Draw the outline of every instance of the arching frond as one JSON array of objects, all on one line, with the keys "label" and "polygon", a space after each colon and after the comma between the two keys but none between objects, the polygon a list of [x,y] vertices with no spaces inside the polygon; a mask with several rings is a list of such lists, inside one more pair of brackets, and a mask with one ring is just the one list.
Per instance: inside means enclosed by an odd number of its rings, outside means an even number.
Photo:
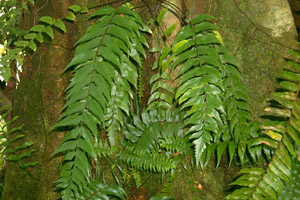
[{"label": "arching frond", "polygon": [[68,65],[66,69],[74,69],[74,75],[66,91],[66,102],[63,108],[63,113],[59,121],[55,126],[57,128],[67,127],[69,129],[60,146],[53,154],[64,153],[65,155],[62,163],[62,167],[59,178],[56,181],[58,187],[62,189],[62,198],[67,199],[71,196],[77,197],[89,183],[90,177],[90,169],[89,158],[93,159],[97,161],[97,155],[95,151],[94,144],[98,144],[98,126],[101,128],[106,126],[110,130],[117,131],[122,123],[122,116],[118,119],[114,113],[119,112],[129,112],[129,101],[115,107],[110,103],[118,101],[120,97],[118,88],[122,88],[130,91],[130,84],[136,87],[136,66],[142,66],[141,56],[145,56],[144,47],[148,45],[141,32],[147,30],[140,17],[129,9],[122,6],[116,9],[109,7],[101,8],[93,13],[89,18],[95,18],[102,17],[97,22],[89,27],[85,35],[76,42],[77,46],[74,57]]},{"label": "arching frond", "polygon": [[[227,147],[232,161],[234,153],[238,153],[242,162],[245,153],[246,143],[241,141],[251,138],[248,125],[251,120],[251,109],[248,103],[249,99],[247,92],[240,80],[240,76],[237,63],[224,46],[222,41],[216,37],[215,31],[219,28],[210,21],[215,18],[208,15],[199,15],[190,21],[190,23],[181,29],[176,36],[172,47],[166,47],[162,52],[158,64],[163,71],[169,66],[173,67],[173,72],[178,71],[175,77],[175,81],[178,85],[175,94],[175,98],[179,103],[181,111],[185,112],[186,125],[190,128],[187,133],[195,146],[195,155],[197,163],[203,166],[206,160],[209,160],[211,154],[216,151],[218,155],[218,164]],[[158,74],[152,79],[156,80],[160,78]],[[215,143],[210,146],[211,142]]]},{"label": "arching frond", "polygon": [[[276,199],[281,193],[284,186],[284,182],[289,182],[291,175],[292,160],[298,157],[295,150],[295,146],[300,146],[300,133],[299,135],[300,128],[299,124],[300,118],[300,101],[299,97],[300,85],[300,81],[299,77],[300,71],[300,63],[291,60],[287,62],[290,64],[281,71],[282,79],[280,83],[282,89],[274,93],[274,100],[277,103],[266,109],[274,116],[278,116],[282,120],[272,124],[274,126],[268,126],[268,130],[266,132],[270,139],[261,138],[257,139],[257,143],[261,143],[276,148],[275,152],[270,161],[266,169],[258,168],[244,168],[239,173],[241,176],[231,184],[241,187],[225,198],[228,199],[272,199]],[[300,52],[291,52],[298,58],[300,58]]]}]

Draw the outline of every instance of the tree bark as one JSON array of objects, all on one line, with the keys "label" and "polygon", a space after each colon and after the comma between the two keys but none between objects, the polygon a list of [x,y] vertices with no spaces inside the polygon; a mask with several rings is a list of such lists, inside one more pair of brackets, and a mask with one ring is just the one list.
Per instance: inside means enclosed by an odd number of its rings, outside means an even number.
[{"label": "tree bark", "polygon": [[[59,170],[60,158],[52,158],[51,155],[56,148],[59,142],[63,138],[63,133],[51,132],[51,128],[55,123],[59,117],[61,109],[64,103],[64,90],[68,82],[67,77],[63,72],[64,68],[72,57],[72,48],[78,32],[76,27],[76,23],[70,23],[66,22],[67,28],[67,32],[63,34],[55,29],[55,39],[44,43],[39,46],[37,51],[32,54],[28,54],[25,58],[20,83],[14,94],[13,105],[13,116],[20,116],[14,126],[25,124],[20,133],[25,135],[24,140],[19,141],[19,144],[25,141],[31,141],[35,142],[32,148],[36,150],[25,162],[39,161],[38,165],[32,168],[22,169],[15,163],[11,162],[7,163],[5,178],[5,186],[2,195],[2,199],[9,200],[45,200],[56,199],[57,195],[54,191],[53,182],[57,177]],[[22,28],[28,29],[35,24],[41,16],[50,16],[54,18],[63,18],[67,13],[69,6],[73,4],[73,0],[57,0],[53,1],[47,0],[36,0],[34,10],[30,13],[25,15],[22,24]]]}]

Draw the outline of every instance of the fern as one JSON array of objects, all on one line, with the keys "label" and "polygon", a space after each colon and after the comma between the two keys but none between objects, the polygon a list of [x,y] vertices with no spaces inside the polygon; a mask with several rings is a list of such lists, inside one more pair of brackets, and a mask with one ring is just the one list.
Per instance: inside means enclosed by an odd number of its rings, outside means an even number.
[{"label": "fern", "polygon": [[[91,160],[99,165],[99,158],[113,153],[98,139],[99,129],[105,129],[111,146],[115,145],[118,131],[123,133],[125,140],[121,142],[125,151],[118,153],[119,159],[136,172],[148,171],[165,173],[176,168],[184,155],[191,155],[190,142],[194,143],[195,161],[203,167],[207,164],[212,154],[216,152],[218,166],[224,153],[228,149],[230,164],[236,152],[242,165],[246,161],[245,154],[249,153],[256,163],[263,149],[270,161],[266,169],[256,168],[243,168],[239,173],[240,177],[231,184],[239,187],[226,199],[275,199],[280,193],[284,186],[283,182],[289,181],[292,156],[296,156],[294,147],[300,144],[299,131],[300,102],[298,97],[300,64],[290,61],[291,68],[286,69],[281,73],[286,80],[281,82],[282,90],[274,94],[274,100],[279,104],[267,109],[281,117],[282,121],[263,126],[266,136],[259,137],[259,125],[251,121],[251,109],[245,87],[242,85],[238,65],[216,33],[218,27],[210,21],[215,18],[208,15],[198,15],[179,31],[172,46],[166,46],[161,52],[160,57],[152,69],[157,70],[149,82],[152,86],[147,108],[141,112],[134,108],[133,103],[141,102],[142,92],[142,65],[145,54],[144,50],[148,45],[142,32],[152,33],[143,23],[139,16],[124,5],[116,9],[109,7],[102,8],[94,12],[89,18],[101,18],[90,26],[84,36],[77,41],[75,55],[65,70],[74,69],[74,75],[66,91],[66,103],[62,110],[63,114],[54,128],[67,131],[66,135],[54,154],[64,154],[60,175],[56,182],[63,199],[108,199],[110,195],[124,200],[124,191],[119,188],[91,181]],[[151,199],[172,199],[164,193]],[[141,178],[139,172],[133,174],[138,186]],[[166,39],[176,26],[172,26],[165,33]],[[70,10],[75,13],[80,11],[80,7],[73,6]],[[274,155],[270,148],[276,148]],[[134,98],[138,96],[139,102]]]},{"label": "fern", "polygon": [[[35,143],[33,142],[29,142],[29,141],[17,144],[20,140],[24,138],[25,136],[24,134],[20,134],[17,132],[21,131],[24,125],[14,127],[14,128],[9,129],[8,127],[18,119],[18,117],[15,117],[6,123],[4,120],[10,113],[10,111],[7,111],[1,115],[0,124],[0,138],[1,142],[0,145],[1,149],[1,153],[4,159],[4,160],[17,163],[19,167],[23,169],[36,166],[39,163],[35,161],[31,162],[24,162],[24,160],[22,159],[28,158],[37,150],[33,149],[28,150]],[[8,107],[4,106],[3,105],[0,109],[0,110],[4,110]],[[24,151],[21,154],[20,151]]]},{"label": "fern", "polygon": [[[89,27],[85,35],[76,42],[77,47],[73,58],[66,68],[66,70],[74,68],[74,75],[66,91],[66,102],[63,108],[63,113],[55,128],[63,128],[67,127],[69,130],[58,148],[53,154],[64,153],[60,175],[56,182],[58,187],[62,189],[62,199],[68,199],[72,196],[78,197],[83,192],[83,188],[88,185],[90,178],[90,168],[89,159],[97,160],[97,156],[94,145],[97,146],[98,140],[98,125],[101,129],[105,126],[115,125],[115,123],[107,123],[108,118],[104,119],[107,111],[116,112],[120,107],[109,107],[112,98],[117,99],[119,94],[112,94],[112,89],[116,90],[126,80],[136,87],[135,78],[137,78],[127,71],[135,71],[135,64],[141,67],[142,63],[140,56],[145,54],[143,46],[147,46],[145,38],[141,35],[141,31],[146,31],[147,27],[143,23],[139,16],[126,7],[122,6],[116,9],[109,7],[102,8],[94,12],[89,18],[102,17],[97,22]],[[122,76],[122,81],[117,79],[118,76]],[[110,120],[118,120],[112,116]]]},{"label": "fern", "polygon": [[183,154],[183,153],[188,155],[191,154],[191,150],[188,139],[187,137],[170,136],[172,137],[166,137],[162,139],[161,138],[161,142],[160,146],[170,152],[176,153]]},{"label": "fern", "polygon": [[[252,110],[249,104],[249,98],[247,92],[247,90],[241,82],[241,81],[238,65],[234,58],[224,46],[219,46],[218,49],[221,59],[225,74],[226,74],[225,79],[223,84],[225,89],[225,108],[226,110],[228,123],[230,131],[231,137],[229,145],[230,163],[233,157],[233,153],[237,150],[241,163],[243,163],[245,153],[248,140],[254,137],[258,137],[257,131],[250,127],[258,125],[254,123],[250,124],[252,117]],[[223,135],[224,141],[228,141]]]},{"label": "fern", "polygon": [[150,84],[152,84],[150,95],[147,108],[149,110],[156,108],[168,109],[172,108],[174,99],[174,88],[171,87],[170,83],[173,82],[171,75],[166,71],[160,71],[152,76],[150,80]]},{"label": "fern", "polygon": [[150,153],[144,150],[138,150],[133,147],[127,147],[124,151],[124,152],[120,157],[121,160],[126,163],[130,166],[136,169],[140,169],[145,171],[162,172],[167,172],[175,168],[175,165],[173,161],[169,158],[165,156],[154,151],[150,152]]},{"label": "fern", "polygon": [[171,137],[183,137],[183,127],[180,122],[181,118],[176,111],[168,110],[166,112],[161,110],[152,110],[150,111],[143,111],[141,114],[141,119],[136,115],[133,116],[132,124],[128,123],[123,133],[125,137],[128,141],[122,141],[125,148],[124,152],[120,155],[120,159],[127,164],[132,167],[139,170],[145,170],[159,172],[166,172],[176,167],[176,162],[172,159],[165,153],[163,153],[164,148],[162,147],[161,142],[164,139]]},{"label": "fern", "polygon": [[[229,148],[230,162],[232,161],[234,153],[238,152],[241,162],[245,154],[246,142],[252,137],[248,130],[251,117],[251,109],[248,103],[249,98],[244,87],[241,83],[237,63],[227,50],[217,38],[215,34],[217,26],[210,22],[214,17],[207,15],[199,15],[190,21],[190,23],[181,29],[176,36],[172,47],[166,47],[162,52],[158,64],[162,72],[153,76],[153,80],[157,81],[158,85],[172,95],[172,91],[167,89],[160,81],[161,77],[166,78],[164,71],[171,65],[173,72],[178,71],[174,79],[178,84],[177,89],[174,95],[180,106],[181,111],[185,112],[185,125],[190,128],[186,133],[192,141],[195,146],[195,154],[196,162],[202,166],[208,161],[212,153],[217,151],[218,156],[217,167],[226,148]],[[173,98],[168,96],[169,101],[165,101],[171,105]],[[156,101],[155,103],[159,104],[163,101]],[[156,98],[155,100],[159,99],[162,95]]]},{"label": "fern", "polygon": [[109,197],[115,197],[122,200],[125,199],[125,192],[121,187],[117,186],[110,186],[106,184],[104,184],[98,181],[92,181],[85,187],[81,195],[77,197],[73,196],[72,196],[69,198],[75,199],[86,200],[90,200],[109,199]]},{"label": "fern", "polygon": [[139,170],[137,170],[133,168],[127,168],[123,169],[123,171],[122,178],[124,183],[131,185],[131,180],[133,179],[135,183],[137,189],[139,189],[142,185],[142,180],[141,171]]},{"label": "fern", "polygon": [[[256,142],[265,144],[276,148],[275,152],[270,161],[266,169],[258,168],[244,168],[239,173],[241,176],[231,184],[241,187],[225,198],[230,199],[276,199],[280,194],[284,186],[284,182],[288,182],[291,176],[291,166],[293,157],[296,158],[296,156],[294,145],[299,146],[300,144],[299,128],[300,112],[300,100],[298,94],[300,87],[299,82],[300,64],[294,61],[288,61],[289,66],[282,70],[281,74],[283,79],[280,83],[281,87],[279,91],[274,93],[274,101],[277,103],[271,107],[266,109],[267,111],[276,116],[281,117],[282,121],[269,127],[267,134],[271,137],[268,141],[266,138],[259,138]],[[300,58],[300,52],[291,52],[298,58]]]},{"label": "fern", "polygon": [[300,177],[300,162],[299,158],[298,160],[294,158],[292,161],[291,170],[291,177],[290,181],[286,184],[281,194],[278,198],[278,200],[293,200],[300,199],[300,181],[299,183]]},{"label": "fern", "polygon": [[132,96],[132,92],[130,86],[127,81],[122,78],[118,73],[117,75],[116,82],[111,89],[111,100],[108,104],[107,111],[107,113],[105,117],[106,121],[106,125],[107,129],[106,129],[111,146],[115,145],[115,140],[117,131],[120,131],[122,126],[124,126],[124,115],[129,116],[130,110],[130,100]]},{"label": "fern", "polygon": [[168,196],[169,192],[170,193],[173,183],[175,179],[175,174],[173,174],[166,178],[166,179],[161,190],[162,191],[160,191],[154,196],[149,200],[160,199],[175,199],[173,198]]},{"label": "fern", "polygon": [[171,60],[167,61],[168,55],[171,51],[171,47],[167,46],[162,50],[162,51],[158,61],[153,66],[152,70],[158,69],[158,72],[153,75],[150,80],[150,84],[152,84],[150,95],[148,102],[148,106],[147,109],[150,110],[154,108],[170,109],[173,106],[175,93],[174,88],[170,84],[174,81],[171,74],[170,73],[170,69],[169,65]]}]

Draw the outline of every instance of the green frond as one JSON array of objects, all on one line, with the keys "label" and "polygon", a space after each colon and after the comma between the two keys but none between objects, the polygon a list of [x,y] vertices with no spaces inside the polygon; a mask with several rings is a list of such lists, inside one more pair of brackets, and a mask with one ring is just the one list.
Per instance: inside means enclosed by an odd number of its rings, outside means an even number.
[{"label": "green frond", "polygon": [[111,89],[111,99],[108,103],[107,111],[105,117],[106,123],[105,125],[109,141],[110,141],[111,147],[115,145],[116,136],[117,132],[121,130],[121,128],[124,124],[124,120],[125,116],[129,116],[130,110],[130,104],[131,104],[130,100],[132,96],[132,90],[130,86],[126,80],[125,80],[118,74],[117,79],[116,77],[116,82]]},{"label": "green frond", "polygon": [[[295,147],[300,146],[299,133],[300,129],[299,125],[300,117],[300,101],[298,92],[300,91],[300,80],[299,76],[300,72],[300,64],[294,61],[289,61],[289,66],[282,70],[282,76],[283,80],[280,85],[284,87],[278,92],[274,93],[274,100],[278,102],[265,110],[268,111],[273,115],[281,117],[282,121],[274,121],[264,126],[263,127],[268,138],[260,138],[256,140],[256,143],[261,143],[276,149],[266,169],[243,168],[238,174],[244,174],[231,184],[241,187],[225,198],[229,199],[276,199],[281,193],[284,187],[284,182],[289,182],[291,175],[292,160],[297,158]],[[292,52],[299,56],[300,52]]]},{"label": "green frond", "polygon": [[[10,114],[10,111],[6,111],[5,113],[1,114],[0,119],[0,145],[1,153],[4,159],[4,160],[17,163],[19,167],[23,169],[36,166],[39,163],[35,161],[29,162],[25,162],[24,159],[28,158],[37,150],[32,148],[34,142],[20,142],[20,140],[24,139],[25,135],[18,132],[22,131],[23,125],[18,126],[11,128],[11,124],[17,121],[18,117],[14,117],[14,118],[7,122],[4,120],[6,116]],[[6,110],[7,106],[2,106],[0,110]]]},{"label": "green frond", "polygon": [[175,165],[173,161],[165,155],[159,153],[154,151],[150,152],[149,152],[145,150],[138,150],[134,147],[126,147],[123,153],[121,154],[120,158],[123,162],[136,169],[138,169],[146,171],[161,172],[165,173],[175,168]]},{"label": "green frond", "polygon": [[[214,151],[217,151],[218,157],[218,164],[227,147],[230,152],[230,163],[237,152],[242,162],[245,154],[246,144],[242,141],[250,138],[249,128],[249,124],[251,120],[251,108],[248,103],[249,99],[246,89],[241,83],[237,63],[220,41],[216,36],[214,32],[218,27],[209,20],[215,19],[208,15],[200,15],[192,19],[189,24],[181,29],[176,36],[172,47],[166,46],[162,52],[157,65],[162,73],[155,74],[150,81],[155,82],[153,91],[157,88],[162,88],[170,94],[174,94],[164,87],[165,81],[160,77],[164,75],[164,70],[171,66],[175,77],[175,82],[178,83],[175,93],[175,100],[179,103],[181,111],[185,111],[185,123],[189,129],[187,133],[195,146],[195,152],[196,162],[203,167],[205,161],[205,157],[209,158]],[[172,103],[174,96],[169,97],[170,101],[154,101],[161,98],[162,94],[157,94],[154,91],[149,101],[158,104],[168,105]],[[209,151],[206,150],[212,142],[217,143],[221,145],[211,147]]]},{"label": "green frond", "polygon": [[207,146],[213,139],[214,135],[218,134],[223,123],[222,116],[225,112],[223,103],[224,95],[222,84],[223,80],[223,71],[218,53],[213,45],[220,44],[212,32],[217,27],[208,20],[212,17],[201,15],[192,20],[190,24],[181,29],[175,38],[172,50],[173,55],[169,57],[174,59],[171,64],[174,70],[181,64],[177,77],[179,81],[178,87],[175,96],[181,106],[181,109],[188,109],[185,118],[188,120],[186,124],[191,127],[187,133],[190,134],[190,138],[195,146],[195,153],[197,165],[200,163],[200,158]]},{"label": "green frond", "polygon": [[[63,108],[63,113],[55,128],[60,128],[67,127],[69,130],[58,148],[53,154],[64,153],[65,155],[62,164],[60,175],[56,181],[57,187],[62,189],[62,195],[63,199],[67,198],[73,193],[76,197],[83,192],[83,188],[89,183],[90,177],[90,158],[97,162],[97,155],[95,149],[98,142],[98,126],[108,129],[110,141],[114,144],[114,133],[119,130],[123,122],[123,116],[129,113],[130,103],[131,86],[136,89],[137,87],[137,71],[136,66],[142,67],[142,59],[145,55],[144,48],[147,44],[146,40],[141,32],[147,29],[139,16],[126,7],[122,6],[116,9],[109,7],[102,8],[94,12],[89,18],[102,17],[97,22],[89,27],[85,35],[76,42],[77,46],[74,57],[65,69],[74,69],[74,76],[71,80],[66,92],[66,102]],[[123,97],[128,101],[123,102]],[[124,97],[124,92],[128,92]]]},{"label": "green frond", "polygon": [[142,68],[138,68],[138,91],[137,89],[138,97],[138,101],[141,106],[142,102],[142,98],[144,97],[143,91],[144,92],[143,76],[143,70]]},{"label": "green frond", "polygon": [[[178,138],[183,137],[183,124],[179,122],[182,120],[182,119],[174,109],[174,111],[170,110],[165,111],[159,110],[153,110],[149,111],[143,111],[140,116],[134,115],[132,122],[126,125],[126,130],[122,131],[127,141],[123,141],[124,148],[125,148],[124,152],[120,155],[120,159],[125,163],[134,168],[140,170],[148,170],[158,172],[166,172],[174,168],[177,161],[175,161],[170,157],[171,156],[162,150],[166,150],[166,146],[163,146],[161,142],[166,141],[170,138],[174,137]],[[185,140],[186,144],[183,144],[185,149],[188,142],[189,141]]]},{"label": "green frond", "polygon": [[177,152],[181,154],[183,153],[187,154],[191,154],[190,153],[189,151],[191,150],[188,139],[187,137],[182,137],[175,136],[171,137],[166,137],[161,139],[161,142],[160,146],[170,152],[177,153]]},{"label": "green frond", "polygon": [[171,174],[173,175],[169,175],[164,181],[162,189],[154,196],[150,198],[153,200],[156,199],[158,200],[159,199],[175,199],[171,197],[169,197],[169,194],[172,188],[175,178],[175,174]]},{"label": "green frond", "polygon": [[134,169],[132,172],[132,175],[135,182],[137,188],[140,188],[142,184],[141,181],[141,173],[137,170]]},{"label": "green frond", "polygon": [[121,200],[125,199],[126,195],[125,196],[125,192],[121,187],[117,186],[114,186],[105,184],[98,181],[92,181],[85,187],[82,193],[79,197],[71,196],[68,199],[72,200],[77,199],[88,200],[111,199],[108,197],[114,197]]},{"label": "green frond", "polygon": [[291,178],[289,182],[285,184],[284,188],[281,194],[278,198],[278,200],[293,200],[300,199],[300,164],[299,160],[294,158],[292,161],[291,170]]},{"label": "green frond", "polygon": [[149,99],[148,100],[148,106],[147,108],[148,110],[160,108],[165,109],[169,109],[173,106],[175,93],[174,89],[171,85],[174,81],[170,72],[170,69],[166,70],[168,66],[172,60],[170,57],[168,62],[164,60],[167,59],[168,54],[171,50],[170,46],[166,46],[162,51],[158,62],[155,63],[153,69],[159,68],[158,69],[158,71],[152,76],[150,80],[150,84],[152,85]]}]

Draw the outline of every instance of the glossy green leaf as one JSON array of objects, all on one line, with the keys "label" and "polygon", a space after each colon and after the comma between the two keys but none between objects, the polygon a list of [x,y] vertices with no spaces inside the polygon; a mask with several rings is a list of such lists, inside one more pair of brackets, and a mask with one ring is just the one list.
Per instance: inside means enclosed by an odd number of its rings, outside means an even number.
[{"label": "glossy green leaf", "polygon": [[32,40],[31,40],[28,45],[28,47],[34,51],[38,50],[37,49],[37,47],[34,41]]},{"label": "glossy green leaf", "polygon": [[61,19],[57,19],[54,23],[53,25],[58,28],[64,32],[66,32],[66,28],[64,23],[63,23]]},{"label": "glossy green leaf", "polygon": [[76,17],[73,12],[68,12],[67,16],[65,17],[66,19],[74,22],[76,18]]},{"label": "glossy green leaf", "polygon": [[77,12],[81,11],[81,7],[78,5],[71,5],[68,9],[74,12],[74,13],[78,13]]},{"label": "glossy green leaf", "polygon": [[25,47],[29,45],[29,41],[17,41],[13,43],[15,44],[14,45],[21,47]]},{"label": "glossy green leaf", "polygon": [[34,39],[38,36],[37,35],[36,33],[29,33],[25,35],[24,38],[25,39],[29,40]]},{"label": "glossy green leaf", "polygon": [[164,7],[160,12],[157,18],[157,20],[156,20],[159,25],[162,23],[162,20],[167,11],[166,7],[165,9]]},{"label": "glossy green leaf", "polygon": [[221,160],[222,154],[223,156],[224,151],[226,148],[228,144],[226,143],[222,143],[218,145],[217,148],[217,162],[216,169],[219,165]]},{"label": "glossy green leaf", "polygon": [[168,39],[169,37],[174,31],[177,26],[177,24],[174,24],[168,28],[164,33],[165,38]]},{"label": "glossy green leaf", "polygon": [[45,33],[52,39],[54,39],[54,35],[52,27],[48,26],[45,28]]},{"label": "glossy green leaf", "polygon": [[84,6],[82,7],[81,8],[81,13],[83,14],[88,13],[89,9],[85,6]]},{"label": "glossy green leaf", "polygon": [[49,25],[53,25],[55,21],[52,17],[48,16],[44,16],[40,18],[39,21],[44,22]]},{"label": "glossy green leaf", "polygon": [[30,30],[32,32],[44,32],[46,28],[46,26],[38,24],[38,25],[33,26]]}]

